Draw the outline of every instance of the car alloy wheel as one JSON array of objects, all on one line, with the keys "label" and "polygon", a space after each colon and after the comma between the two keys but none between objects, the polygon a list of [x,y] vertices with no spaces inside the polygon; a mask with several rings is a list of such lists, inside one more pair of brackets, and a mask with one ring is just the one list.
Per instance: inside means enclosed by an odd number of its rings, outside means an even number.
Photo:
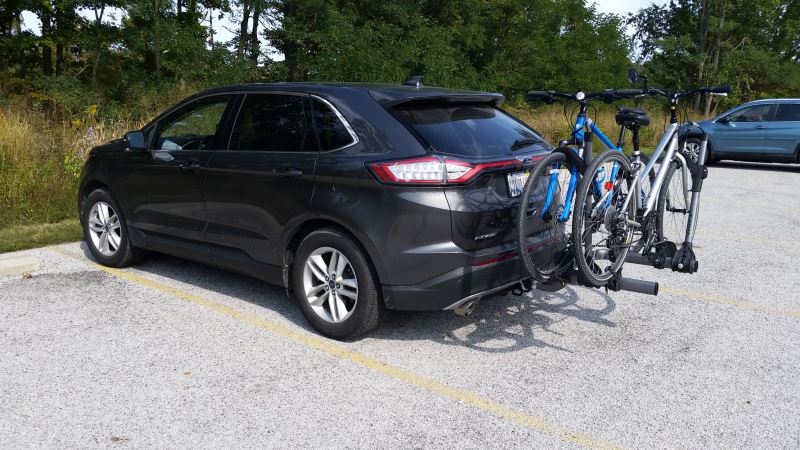
[{"label": "car alloy wheel", "polygon": [[687,141],[684,145],[683,153],[687,155],[691,160],[692,162],[697,163],[699,158],[700,148],[701,147],[700,143],[692,141]]},{"label": "car alloy wheel", "polygon": [[112,207],[107,203],[98,200],[92,207],[90,211],[88,221],[89,233],[93,246],[104,256],[112,256],[116,254],[120,247],[122,240],[122,232],[119,217]]},{"label": "car alloy wheel", "polygon": [[343,253],[331,247],[321,247],[312,252],[306,260],[303,273],[303,293],[312,310],[321,318],[330,323],[341,323],[351,316],[356,307],[358,299],[358,283],[354,268]]}]

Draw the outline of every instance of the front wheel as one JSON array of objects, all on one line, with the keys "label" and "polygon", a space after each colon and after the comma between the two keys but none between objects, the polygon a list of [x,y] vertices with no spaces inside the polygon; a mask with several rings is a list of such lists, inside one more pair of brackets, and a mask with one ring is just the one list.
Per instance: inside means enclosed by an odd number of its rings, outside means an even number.
[{"label": "front wheel", "polygon": [[[634,179],[629,159],[619,151],[609,150],[597,157],[578,186],[572,237],[576,263],[585,280],[593,286],[604,286],[621,268],[633,242],[634,226],[630,222],[636,220],[637,196]],[[603,174],[603,178],[599,179],[597,174]]]},{"label": "front wheel", "polygon": [[133,246],[130,240],[126,221],[121,209],[109,191],[105,189],[96,189],[87,196],[83,203],[81,218],[85,241],[94,258],[102,265],[113,267],[123,267],[133,264],[145,256],[145,251]]}]

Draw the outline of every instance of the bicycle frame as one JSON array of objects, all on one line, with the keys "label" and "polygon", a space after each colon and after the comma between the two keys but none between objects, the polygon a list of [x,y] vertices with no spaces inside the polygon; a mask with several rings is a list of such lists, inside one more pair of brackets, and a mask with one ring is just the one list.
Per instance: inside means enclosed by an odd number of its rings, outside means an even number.
[{"label": "bicycle frame", "polygon": [[[573,140],[580,150],[576,152],[579,157],[584,157],[586,132],[588,131],[598,138],[607,148],[612,150],[623,151],[622,144],[623,140],[621,136],[620,141],[620,146],[616,145],[610,140],[587,114],[588,102],[581,102],[580,110],[578,115],[572,132]],[[572,209],[572,205],[576,188],[581,175],[574,166],[570,170],[570,178],[563,210],[558,218],[558,222],[566,222]],[[548,212],[552,204],[558,180],[557,165],[551,173],[545,200],[541,215],[544,217]],[[612,168],[611,179],[616,177],[618,169],[616,166]],[[601,185],[601,181],[595,178],[596,189],[600,189]]]}]

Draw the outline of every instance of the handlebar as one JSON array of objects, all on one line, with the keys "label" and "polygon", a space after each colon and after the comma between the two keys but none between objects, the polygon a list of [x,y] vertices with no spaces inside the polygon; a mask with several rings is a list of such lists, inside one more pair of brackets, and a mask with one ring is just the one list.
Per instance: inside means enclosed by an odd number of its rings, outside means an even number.
[{"label": "handlebar", "polygon": [[561,98],[569,100],[580,101],[595,99],[600,99],[607,103],[610,103],[618,99],[640,96],[646,93],[640,89],[608,89],[603,91],[585,93],[580,91],[572,93],[553,91],[529,91],[526,96],[526,100],[531,101],[543,101],[548,104],[554,103],[557,98]]},{"label": "handlebar", "polygon": [[576,101],[584,101],[594,99],[599,99],[607,103],[611,103],[615,100],[650,95],[658,95],[675,100],[698,93],[703,93],[724,96],[731,92],[731,85],[720,85],[722,86],[703,87],[691,89],[683,91],[665,91],[661,89],[654,88],[640,89],[609,89],[601,91],[585,93],[580,91],[574,93],[555,91],[540,91],[532,90],[527,93],[526,98],[529,102],[542,101],[548,104],[552,104],[559,98]]}]

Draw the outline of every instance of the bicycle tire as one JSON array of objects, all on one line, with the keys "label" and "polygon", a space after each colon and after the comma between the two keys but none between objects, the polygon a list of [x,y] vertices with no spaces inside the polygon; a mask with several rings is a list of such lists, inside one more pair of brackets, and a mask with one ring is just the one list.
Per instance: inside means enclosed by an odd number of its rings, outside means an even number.
[{"label": "bicycle tire", "polygon": [[[578,186],[575,203],[578,212],[573,217],[572,245],[575,262],[585,281],[594,286],[603,286],[620,270],[633,242],[634,229],[621,220],[619,209],[626,196],[633,196],[628,204],[627,217],[635,218],[637,205],[637,189],[632,189],[633,183],[629,158],[619,151],[609,150],[598,156],[587,170],[587,174],[596,174],[603,164],[618,163],[620,168],[615,181],[621,193],[623,185],[627,191],[622,195],[614,195],[611,199],[611,205],[602,213],[593,218],[588,230],[586,226],[587,215],[591,216],[607,189],[604,186],[599,198],[593,191],[594,177],[584,177]],[[587,241],[586,231],[606,229],[610,236],[594,244]],[[600,256],[606,256],[610,262],[609,267],[601,267],[597,262],[603,260]],[[606,249],[601,248],[600,243],[607,240]],[[625,232],[607,228],[621,227]],[[591,201],[590,208],[587,208],[587,200]],[[614,242],[609,244],[613,238]]]},{"label": "bicycle tire", "polygon": [[[531,208],[531,199],[537,189],[541,189],[543,182],[542,177],[549,177],[551,169],[557,164],[561,165],[559,170],[569,173],[570,165],[565,155],[561,153],[552,153],[537,163],[531,172],[524,187],[517,213],[518,251],[525,268],[534,280],[544,282],[550,280],[565,268],[571,266],[572,260],[569,251],[570,240],[565,231],[568,227],[567,222],[558,223],[559,210],[548,219],[539,216],[541,203],[534,202],[532,215],[527,214]],[[532,253],[528,245],[528,237],[534,234],[546,232],[552,230],[551,238],[553,242],[543,251]],[[553,196],[553,205],[563,205],[562,200],[562,191],[559,186],[558,192]]]}]

